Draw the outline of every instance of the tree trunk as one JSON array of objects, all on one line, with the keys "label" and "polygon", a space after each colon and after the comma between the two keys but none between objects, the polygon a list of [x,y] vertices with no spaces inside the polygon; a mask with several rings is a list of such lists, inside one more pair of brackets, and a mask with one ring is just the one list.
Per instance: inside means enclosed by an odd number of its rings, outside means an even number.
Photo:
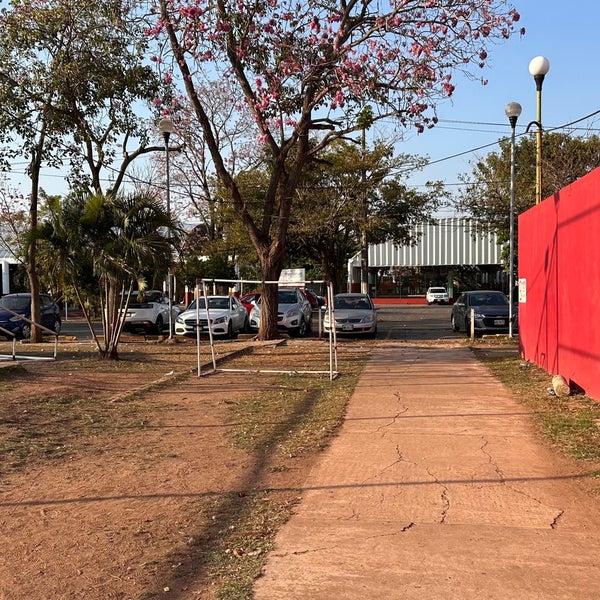
[{"label": "tree trunk", "polygon": [[[29,224],[30,232],[34,232],[37,228],[38,222],[39,178],[41,166],[41,157],[44,145],[45,135],[43,127],[36,147],[32,152],[32,158],[29,167],[29,173],[31,181],[31,188],[29,214]],[[40,323],[41,319],[40,300],[40,287],[37,269],[37,244],[35,236],[32,236],[27,245],[27,265],[26,269],[28,277],[31,295],[31,318],[34,323]],[[38,327],[34,325],[31,329],[30,340],[35,343],[42,342],[43,331]]]}]

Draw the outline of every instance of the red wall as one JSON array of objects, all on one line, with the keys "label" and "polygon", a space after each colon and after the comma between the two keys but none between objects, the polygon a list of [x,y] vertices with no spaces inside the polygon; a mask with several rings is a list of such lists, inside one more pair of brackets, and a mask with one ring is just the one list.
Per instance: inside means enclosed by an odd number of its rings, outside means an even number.
[{"label": "red wall", "polygon": [[519,216],[518,222],[519,334],[522,357],[553,374],[561,374],[569,383],[579,385],[589,396],[600,401],[600,167]]}]

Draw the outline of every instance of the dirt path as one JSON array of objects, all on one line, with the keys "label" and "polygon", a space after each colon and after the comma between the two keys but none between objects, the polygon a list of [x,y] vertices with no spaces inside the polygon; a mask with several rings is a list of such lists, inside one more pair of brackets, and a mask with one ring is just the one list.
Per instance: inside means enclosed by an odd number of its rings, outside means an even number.
[{"label": "dirt path", "polygon": [[[104,405],[113,418],[102,415],[103,422],[97,437],[67,440],[71,447],[49,462],[40,459],[34,468],[10,470],[0,479],[0,594],[1,600],[68,600],[150,599],[168,593],[169,598],[213,598],[194,559],[206,550],[212,536],[231,525],[241,492],[270,483],[285,489],[297,488],[312,460],[298,461],[294,468],[268,474],[262,457],[232,446],[229,404],[272,385],[277,375],[263,375],[250,379],[246,373],[224,373],[202,378],[184,372],[194,371],[194,353],[188,351],[177,360],[172,382],[158,389],[152,389],[133,399],[126,395],[132,390],[139,389],[173,371],[173,357],[154,360],[151,368],[143,363],[115,372],[62,371],[59,362],[25,366],[27,370],[3,381],[2,396],[12,406],[13,416],[1,415],[0,431],[16,424],[42,432],[48,426],[45,415],[26,416],[30,401],[40,393],[63,401],[75,386],[84,390],[95,403]],[[274,360],[272,354],[250,359],[253,364]],[[84,418],[99,418],[92,412]]]}]

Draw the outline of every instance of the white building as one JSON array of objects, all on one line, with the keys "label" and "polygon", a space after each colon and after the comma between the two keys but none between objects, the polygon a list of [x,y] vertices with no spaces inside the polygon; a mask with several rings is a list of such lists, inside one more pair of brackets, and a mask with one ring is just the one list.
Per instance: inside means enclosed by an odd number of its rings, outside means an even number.
[{"label": "white building", "polygon": [[[430,223],[416,225],[413,233],[419,240],[414,246],[399,246],[389,242],[369,246],[368,253],[369,277],[369,288],[376,296],[381,290],[372,289],[381,279],[382,275],[389,274],[400,268],[407,267],[415,267],[420,269],[423,279],[422,286],[426,288],[430,285],[444,285],[452,297],[456,281],[455,277],[458,271],[467,267],[473,267],[477,270],[481,284],[493,287],[502,287],[505,283],[506,277],[501,261],[502,245],[498,243],[497,235],[489,231],[471,219],[459,218],[442,218]],[[348,261],[349,289],[358,289],[361,280],[360,253]]]}]

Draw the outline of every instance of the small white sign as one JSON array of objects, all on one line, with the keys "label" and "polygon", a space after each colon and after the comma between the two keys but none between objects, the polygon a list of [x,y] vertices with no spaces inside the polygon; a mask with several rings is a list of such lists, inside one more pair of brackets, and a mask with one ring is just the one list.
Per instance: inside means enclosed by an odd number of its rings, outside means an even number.
[{"label": "small white sign", "polygon": [[305,281],[305,268],[297,268],[295,269],[286,269],[282,270],[279,280],[280,284],[290,284],[303,285]]},{"label": "small white sign", "polygon": [[518,299],[519,303],[526,303],[527,289],[526,279],[524,278],[518,280]]}]

